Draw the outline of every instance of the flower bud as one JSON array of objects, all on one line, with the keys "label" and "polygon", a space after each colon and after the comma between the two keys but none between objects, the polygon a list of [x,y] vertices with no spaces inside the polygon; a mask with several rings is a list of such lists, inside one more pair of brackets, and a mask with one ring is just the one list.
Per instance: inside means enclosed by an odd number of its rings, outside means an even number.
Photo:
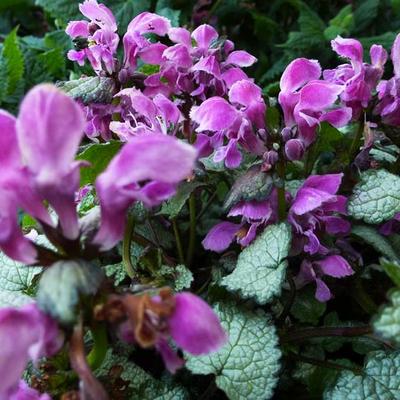
[{"label": "flower bud", "polygon": [[284,142],[286,142],[292,138],[293,137],[293,133],[291,128],[287,127],[286,127],[282,129],[281,134]]},{"label": "flower bud", "polygon": [[285,154],[287,158],[291,161],[299,160],[303,157],[304,153],[305,147],[301,140],[297,139],[290,139],[285,145]]}]

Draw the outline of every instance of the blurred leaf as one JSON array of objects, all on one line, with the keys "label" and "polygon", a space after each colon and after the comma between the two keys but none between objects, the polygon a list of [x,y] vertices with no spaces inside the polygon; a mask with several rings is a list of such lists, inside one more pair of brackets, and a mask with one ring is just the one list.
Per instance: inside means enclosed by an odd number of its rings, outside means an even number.
[{"label": "blurred leaf", "polygon": [[150,0],[112,0],[110,3],[110,7],[114,13],[118,23],[118,30],[121,35],[125,33],[128,25],[131,21],[135,17],[142,12],[150,10],[151,2]]},{"label": "blurred leaf", "polygon": [[194,182],[184,182],[179,186],[176,194],[170,199],[163,203],[159,214],[167,215],[169,218],[173,218],[177,217],[180,213],[186,202],[189,198],[192,192],[199,187],[203,186],[204,184],[200,182],[192,181]]},{"label": "blurred leaf", "polygon": [[74,99],[80,99],[85,105],[95,103],[111,103],[113,96],[115,93],[115,83],[112,78],[104,77],[94,76],[92,77],[84,77],[79,79],[62,82],[58,82],[57,86]]},{"label": "blurred leaf", "polygon": [[333,386],[326,388],[323,398],[325,400],[351,399],[363,400],[376,399],[395,399],[400,398],[400,351],[395,351],[390,353],[386,353],[382,351],[378,351],[369,354],[365,362],[365,366],[361,374],[356,374],[351,371],[342,371],[337,381]]},{"label": "blurred leaf", "polygon": [[97,291],[104,277],[102,269],[92,263],[81,260],[65,260],[54,263],[52,266],[45,270],[40,280],[37,296],[37,301],[40,308],[63,324],[68,325],[73,324],[78,316],[76,308],[79,303],[85,296],[94,295]]},{"label": "blurred leaf", "polygon": [[385,258],[380,258],[380,263],[382,267],[388,276],[390,277],[394,284],[396,284],[400,289],[400,263],[395,261],[390,261]]},{"label": "blurred leaf", "polygon": [[388,295],[390,301],[390,305],[385,305],[378,313],[373,322],[374,331],[384,338],[388,339],[400,344],[400,289],[396,289],[391,291]]},{"label": "blurred leaf", "polygon": [[354,33],[362,32],[366,27],[374,21],[377,16],[379,4],[380,0],[363,0],[358,7],[357,6],[354,12]]},{"label": "blurred leaf", "polygon": [[320,317],[325,313],[326,309],[326,304],[318,301],[315,297],[315,289],[308,286],[301,290],[296,292],[296,297],[291,309],[291,314],[301,322],[316,325]]},{"label": "blurred leaf", "polygon": [[89,161],[91,165],[87,167],[81,169],[81,186],[88,184],[93,184],[100,173],[104,171],[111,160],[122,147],[122,143],[117,141],[113,141],[103,144],[92,144],[87,146],[83,151],[78,154],[77,159],[80,160],[84,160]]},{"label": "blurred leaf", "polygon": [[57,19],[63,21],[65,25],[71,20],[76,20],[83,19],[81,14],[79,10],[79,1],[63,0],[35,0],[36,5],[42,7],[52,18]]},{"label": "blurred leaf", "polygon": [[236,179],[224,202],[224,209],[228,210],[240,201],[261,200],[267,198],[273,189],[273,181],[271,175],[260,170],[260,165],[252,165],[246,172]]}]

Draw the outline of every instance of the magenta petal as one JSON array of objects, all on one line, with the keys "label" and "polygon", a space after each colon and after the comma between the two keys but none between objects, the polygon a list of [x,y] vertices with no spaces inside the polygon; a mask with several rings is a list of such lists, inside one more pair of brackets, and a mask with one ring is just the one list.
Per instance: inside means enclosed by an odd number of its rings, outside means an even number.
[{"label": "magenta petal", "polygon": [[328,233],[332,235],[341,234],[345,234],[349,233],[351,229],[351,225],[349,221],[343,219],[343,218],[335,216],[327,216],[322,218],[325,224],[325,228],[327,232]]},{"label": "magenta petal", "polygon": [[0,372],[1,376],[0,383],[0,398],[5,399],[10,398],[5,396],[9,393],[17,390],[20,378],[29,360],[36,361],[41,357],[51,355],[58,350],[61,344],[58,337],[58,330],[54,321],[40,311],[35,304],[29,304],[20,309],[8,308],[4,308],[0,310]]},{"label": "magenta petal", "polygon": [[81,13],[93,22],[94,22],[102,28],[110,30],[114,32],[117,30],[116,20],[110,9],[103,4],[98,4],[96,0],[85,0],[84,3],[79,5],[79,9]]},{"label": "magenta petal", "polygon": [[218,317],[209,305],[199,297],[188,292],[185,292],[175,295],[176,305],[173,315],[169,319],[169,325],[171,337],[179,347],[188,352],[195,355],[207,354],[217,350],[227,342],[227,336],[221,325]]},{"label": "magenta petal", "polygon": [[82,37],[87,38],[89,34],[88,26],[88,22],[86,21],[70,21],[67,26],[65,30],[66,34],[70,36],[71,38]]},{"label": "magenta petal", "polygon": [[257,60],[258,59],[245,51],[232,51],[234,52],[230,53],[226,61],[226,63],[235,65],[241,67],[248,67],[254,64]]},{"label": "magenta petal", "polygon": [[177,43],[184,44],[187,48],[191,47],[191,35],[189,31],[187,29],[179,27],[172,27],[168,32],[169,37],[172,42]]},{"label": "magenta petal", "polygon": [[135,17],[128,25],[127,32],[136,32],[141,35],[148,33],[153,33],[157,35],[162,36],[166,35],[171,28],[170,21],[166,18],[153,13],[143,12]]},{"label": "magenta petal", "polygon": [[319,78],[321,74],[321,68],[317,60],[311,60],[304,58],[298,58],[291,62],[286,68],[282,75],[280,82],[280,87],[282,92],[293,92],[297,90],[301,87],[308,82]]},{"label": "magenta petal", "polygon": [[325,202],[333,201],[336,196],[320,190],[303,186],[297,193],[295,199],[292,204],[290,211],[298,215],[302,215],[315,209],[321,206]]},{"label": "magenta petal", "polygon": [[377,45],[375,44],[371,46],[370,51],[370,56],[372,65],[376,68],[383,68],[383,67],[387,60],[388,56],[387,52],[381,45]]},{"label": "magenta petal", "polygon": [[354,272],[349,264],[342,256],[336,255],[331,255],[317,262],[316,263],[324,274],[327,275],[338,278],[340,278],[354,274]]},{"label": "magenta petal", "polygon": [[317,286],[315,297],[321,302],[326,302],[332,298],[332,295],[330,290],[328,287],[321,279],[317,278],[315,281]]},{"label": "magenta petal", "polygon": [[218,34],[216,30],[211,26],[206,24],[202,24],[204,25],[201,25],[192,32],[192,37],[196,42],[197,46],[203,49],[208,49],[212,41],[218,38]]},{"label": "magenta petal", "polygon": [[305,110],[320,111],[332,105],[336,100],[339,94],[343,91],[343,87],[339,85],[332,84],[324,81],[313,81],[304,86],[300,92],[300,99],[298,105],[295,107],[300,110],[305,109]]},{"label": "magenta petal", "polygon": [[271,216],[272,212],[271,206],[269,201],[259,201],[253,200],[251,201],[242,201],[238,203],[232,208],[228,214],[228,216],[242,216],[248,219],[253,220],[267,219]]},{"label": "magenta petal", "polygon": [[228,248],[234,239],[236,234],[241,227],[241,225],[228,222],[221,222],[213,227],[202,242],[203,247],[208,250],[216,251],[217,252],[221,252]]},{"label": "magenta petal", "polygon": [[[167,192],[172,195],[171,187],[191,174],[198,153],[193,147],[178,140],[173,137],[161,134],[152,134],[133,137],[112,160],[105,171],[96,179],[96,188],[100,201],[102,216],[101,227],[95,238],[95,243],[99,245],[106,250],[114,246],[122,236],[124,228],[125,212],[132,202],[146,195],[146,202],[153,204],[165,198]],[[139,182],[154,181],[160,182],[155,186],[149,182],[141,194]]]},{"label": "magenta petal", "polygon": [[80,106],[67,95],[54,86],[47,84],[41,84],[29,91],[21,105],[17,123],[17,131],[19,144],[24,161],[40,183],[53,183],[57,185],[65,185],[62,181],[63,175],[70,172],[71,165],[74,161],[77,150],[83,135],[83,130],[85,125],[83,113]]},{"label": "magenta petal", "polygon": [[351,60],[354,67],[355,66],[360,67],[362,63],[363,57],[363,49],[361,44],[358,40],[352,39],[345,39],[339,36],[337,38],[331,41],[332,49],[338,54],[343,57],[345,57]]},{"label": "magenta petal", "polygon": [[171,348],[167,341],[163,339],[160,339],[155,346],[157,350],[161,355],[163,359],[165,365],[168,371],[173,374],[179,369],[182,368],[185,363],[183,359],[177,355],[175,351]]},{"label": "magenta petal", "polygon": [[342,108],[335,109],[324,114],[320,117],[320,121],[326,121],[330,123],[332,125],[337,128],[345,126],[351,120],[352,116],[352,109],[349,107],[340,107]]},{"label": "magenta petal", "polygon": [[396,78],[400,77],[400,34],[398,34],[393,44],[391,52],[391,56],[393,64],[394,72]]},{"label": "magenta petal", "polygon": [[190,115],[193,121],[199,124],[195,131],[201,132],[209,130],[210,131],[218,131],[229,128],[234,122],[236,120],[237,114],[236,110],[224,99],[219,97],[212,97],[203,102],[199,107],[192,108]]},{"label": "magenta petal", "polygon": [[343,172],[338,174],[314,175],[311,176],[306,179],[302,187],[314,188],[325,192],[331,194],[336,194],[340,186],[343,176]]},{"label": "magenta petal", "polygon": [[[4,173],[4,170],[8,168],[13,169],[18,168],[21,164],[21,157],[18,145],[16,130],[16,118],[4,110],[0,110],[0,168]],[[0,180],[5,177],[0,175]]]},{"label": "magenta petal", "polygon": [[21,380],[18,386],[13,393],[8,396],[6,400],[51,400],[51,397],[47,394],[41,394],[37,391],[36,390],[29,387],[25,382]]},{"label": "magenta petal", "polygon": [[163,61],[163,54],[167,47],[166,45],[159,43],[154,43],[142,49],[139,53],[140,58],[142,59],[144,63],[158,65],[156,64],[161,64]]},{"label": "magenta petal", "polygon": [[221,77],[226,84],[228,88],[232,88],[230,87],[236,82],[242,80],[248,80],[249,78],[241,68],[231,68],[226,71],[224,71],[221,75]]}]

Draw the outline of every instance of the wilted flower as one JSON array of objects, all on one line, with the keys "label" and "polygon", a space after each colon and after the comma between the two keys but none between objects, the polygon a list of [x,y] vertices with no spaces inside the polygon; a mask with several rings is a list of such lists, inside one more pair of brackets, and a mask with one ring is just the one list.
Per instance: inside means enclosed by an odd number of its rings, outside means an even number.
[{"label": "wilted flower", "polygon": [[97,315],[98,319],[104,319],[115,324],[120,324],[120,336],[126,341],[135,343],[144,348],[155,347],[160,353],[168,370],[173,373],[185,363],[173,350],[168,343],[170,338],[181,349],[195,355],[207,354],[217,350],[227,342],[227,336],[222,327],[217,316],[208,304],[198,297],[188,292],[184,292],[173,295],[170,289],[160,289],[159,295],[151,296],[149,294],[112,296]]}]

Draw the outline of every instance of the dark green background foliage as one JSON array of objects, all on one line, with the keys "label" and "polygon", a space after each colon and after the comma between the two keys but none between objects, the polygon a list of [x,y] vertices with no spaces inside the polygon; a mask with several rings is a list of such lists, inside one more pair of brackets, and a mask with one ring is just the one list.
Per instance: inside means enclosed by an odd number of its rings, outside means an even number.
[{"label": "dark green background foliage", "polygon": [[[373,43],[383,44],[388,50],[400,25],[400,0],[321,1],[279,0],[269,1],[257,0],[104,0],[105,4],[113,9],[119,21],[119,29],[122,34],[132,17],[145,10],[155,11],[170,18],[173,24],[193,27],[205,22],[215,25],[221,33],[233,40],[238,48],[243,48],[255,55],[260,60],[251,72],[270,95],[275,94],[279,77],[288,62],[299,56],[318,59],[326,67],[337,63],[337,58],[330,48],[330,40],[338,35],[357,37],[364,44],[367,58],[369,46]],[[4,107],[14,111],[22,94],[30,87],[39,82],[70,78],[77,68],[65,59],[65,54],[71,45],[63,30],[70,19],[79,19],[78,0],[1,0],[0,5],[0,31],[1,49],[0,66],[0,100]]]}]

